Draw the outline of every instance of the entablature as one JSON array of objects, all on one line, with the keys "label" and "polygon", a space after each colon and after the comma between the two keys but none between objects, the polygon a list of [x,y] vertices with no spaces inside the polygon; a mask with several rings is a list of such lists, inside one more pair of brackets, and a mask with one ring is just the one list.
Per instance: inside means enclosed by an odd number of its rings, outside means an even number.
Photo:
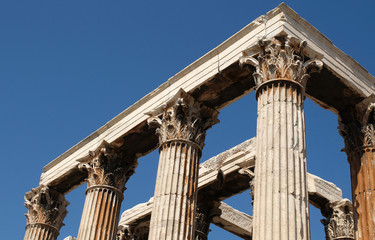
[{"label": "entablature", "polygon": [[260,38],[266,37],[270,38],[283,34],[305,40],[313,51],[321,55],[324,67],[320,73],[313,73],[307,84],[306,95],[321,106],[337,113],[344,111],[347,107],[354,106],[366,97],[375,93],[375,78],[355,61],[337,48],[321,33],[286,5],[282,4],[275,9],[256,19],[237,33],[181,71],[96,131],[63,154],[44,167],[39,184],[52,186],[62,192],[67,192],[84,182],[84,177],[78,169],[77,159],[84,158],[104,141],[123,148],[127,152],[139,157],[147,154],[156,148],[158,142],[153,130],[149,129],[146,121],[148,117],[145,113],[149,112],[163,105],[181,89],[189,93],[199,102],[218,111],[253,91],[255,86],[253,76],[255,69],[251,67],[241,68],[238,61],[248,49],[256,44]]}]

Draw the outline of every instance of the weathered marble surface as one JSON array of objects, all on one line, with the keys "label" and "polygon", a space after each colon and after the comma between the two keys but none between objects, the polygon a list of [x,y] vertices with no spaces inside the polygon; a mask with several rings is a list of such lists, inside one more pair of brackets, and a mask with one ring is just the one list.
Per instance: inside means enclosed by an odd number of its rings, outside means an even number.
[{"label": "weathered marble surface", "polygon": [[192,239],[194,235],[194,223],[196,213],[197,201],[198,170],[199,160],[201,156],[207,129],[211,128],[215,124],[219,122],[217,118],[218,112],[199,103],[190,95],[181,89],[176,95],[160,109],[157,109],[152,112],[148,121],[149,127],[156,128],[155,132],[159,139],[159,151],[160,155],[154,194],[154,200],[150,224],[149,240],[163,240],[186,239]]}]

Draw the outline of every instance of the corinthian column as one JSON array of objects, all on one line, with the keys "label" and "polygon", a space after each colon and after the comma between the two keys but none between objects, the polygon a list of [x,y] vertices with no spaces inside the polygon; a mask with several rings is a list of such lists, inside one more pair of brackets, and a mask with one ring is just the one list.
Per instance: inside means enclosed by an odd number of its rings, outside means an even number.
[{"label": "corinthian column", "polygon": [[63,221],[67,213],[66,207],[70,204],[65,200],[64,195],[46,186],[42,185],[38,187],[25,194],[25,205],[28,209],[28,213],[26,214],[27,222],[26,230],[24,240],[56,240],[59,233],[60,228],[64,225]]},{"label": "corinthian column", "polygon": [[344,137],[345,143],[345,152],[347,153],[351,174],[352,196],[353,199],[354,211],[355,235],[357,240],[364,240],[375,239],[375,159],[375,96],[372,95],[356,105],[356,109],[351,113],[352,119],[343,119],[340,123],[340,134]]},{"label": "corinthian column", "polygon": [[121,203],[123,199],[123,192],[125,189],[125,184],[129,178],[134,172],[137,162],[135,158],[127,156],[119,149],[104,141],[95,151],[91,152],[88,157],[79,160],[79,168],[88,173],[87,184],[86,197],[80,225],[77,240],[91,240],[102,239],[111,240],[115,239],[116,235]]},{"label": "corinthian column", "polygon": [[149,240],[174,240],[178,239],[185,240],[192,240],[194,235],[195,210],[196,206],[198,174],[198,165],[204,143],[205,135],[205,131],[218,121],[217,119],[218,111],[202,106],[181,89],[176,96],[168,102],[165,106],[150,113],[151,117],[148,120],[149,126],[157,128],[156,133],[159,137],[160,153],[160,157],[156,182],[153,207],[150,225]]},{"label": "corinthian column", "polygon": [[321,69],[323,62],[314,60],[304,61],[306,42],[286,36],[280,36],[269,40],[261,40],[255,48],[258,52],[257,57],[245,56],[239,60],[242,65],[249,64],[256,67],[254,78],[257,90],[256,95],[258,102],[257,141],[257,159],[255,169],[254,225],[253,240],[269,239],[302,240],[310,239],[309,218],[309,208],[306,177],[306,154],[304,108],[303,109],[305,87],[310,72]]}]

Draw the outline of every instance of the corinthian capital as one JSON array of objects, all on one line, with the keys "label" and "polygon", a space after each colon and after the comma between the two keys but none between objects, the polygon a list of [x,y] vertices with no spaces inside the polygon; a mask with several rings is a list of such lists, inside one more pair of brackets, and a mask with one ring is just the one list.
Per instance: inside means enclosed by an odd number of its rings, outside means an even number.
[{"label": "corinthian capital", "polygon": [[240,58],[240,65],[251,65],[256,68],[256,72],[253,74],[255,82],[257,88],[265,82],[277,79],[284,79],[294,81],[305,87],[307,80],[312,72],[320,71],[322,69],[323,65],[322,61],[314,59],[307,60],[305,57],[307,42],[294,37],[282,36],[278,36],[271,39],[266,39],[260,40],[256,46],[251,47],[251,52],[256,54],[252,56],[248,56],[246,52],[250,51],[244,51],[244,56]]},{"label": "corinthian capital", "polygon": [[184,140],[196,143],[203,149],[206,131],[209,128],[220,121],[217,119],[218,113],[216,110],[203,106],[183,90],[181,89],[176,96],[163,106],[149,113],[150,117],[148,120],[149,127],[156,128],[156,134],[158,135],[160,144],[173,140]]},{"label": "corinthian capital", "polygon": [[326,237],[327,240],[346,239],[354,239],[354,227],[353,214],[352,205],[351,201],[347,199],[343,199],[343,200],[336,202],[330,204],[331,214],[325,219],[321,220],[325,227]]},{"label": "corinthian capital", "polygon": [[118,189],[121,191],[125,191],[125,184],[129,178],[134,172],[137,165],[137,161],[135,157],[129,156],[122,151],[118,148],[110,144],[105,141],[103,141],[101,145],[94,151],[90,151],[88,156],[82,159],[78,160],[80,162],[79,167],[82,171],[86,171],[88,175],[87,181],[88,187],[98,186],[99,185],[105,185],[113,187]]},{"label": "corinthian capital", "polygon": [[28,209],[28,213],[24,215],[26,215],[28,225],[37,223],[42,224],[46,224],[55,228],[58,232],[63,225],[63,221],[67,213],[66,207],[70,204],[65,199],[64,195],[54,190],[49,188],[48,186],[41,185],[36,188],[25,194],[25,205]]},{"label": "corinthian capital", "polygon": [[355,107],[351,113],[351,119],[343,119],[339,118],[339,130],[340,134],[344,137],[345,143],[345,151],[349,152],[355,149],[363,147],[375,147],[375,95],[371,95],[359,103]]},{"label": "corinthian capital", "polygon": [[374,128],[375,124],[375,95],[371,95],[356,105],[356,108],[361,126],[362,140],[363,146],[375,146],[375,132]]}]

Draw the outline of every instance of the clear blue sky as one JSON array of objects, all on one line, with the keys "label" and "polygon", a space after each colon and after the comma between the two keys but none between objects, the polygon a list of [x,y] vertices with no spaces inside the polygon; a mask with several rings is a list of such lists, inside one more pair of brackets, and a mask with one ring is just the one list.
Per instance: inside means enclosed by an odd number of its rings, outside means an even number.
[{"label": "clear blue sky", "polygon": [[[23,195],[38,184],[42,167],[67,150],[172,76],[238,31],[259,16],[276,7],[280,1],[220,1],[216,0],[196,1],[71,1],[33,1],[1,0],[0,5],[0,104],[2,111],[0,115],[1,131],[1,180],[2,186],[0,228],[2,239],[22,239],[26,222]],[[360,1],[317,1],[286,1],[294,10],[329,38],[336,46],[356,60],[371,73],[375,74],[374,55],[375,19],[373,11],[375,4],[374,0]],[[335,183],[343,190],[345,197],[350,198],[350,183],[348,165],[345,154],[339,151],[345,146],[337,130],[337,117],[308,100],[305,106],[307,135],[308,171]],[[256,101],[253,93],[221,112],[221,123],[208,132],[203,160],[215,155],[256,135]],[[153,194],[158,154],[154,153],[140,159],[137,172],[128,183],[122,211],[150,198]],[[71,204],[68,208],[69,212],[59,238],[77,235],[83,205],[85,185],[66,195]],[[227,201],[233,207],[251,214],[250,194],[246,192]],[[324,239],[323,227],[319,221],[321,217],[319,211],[311,207],[312,239]],[[240,239],[213,226],[209,239]]]}]

